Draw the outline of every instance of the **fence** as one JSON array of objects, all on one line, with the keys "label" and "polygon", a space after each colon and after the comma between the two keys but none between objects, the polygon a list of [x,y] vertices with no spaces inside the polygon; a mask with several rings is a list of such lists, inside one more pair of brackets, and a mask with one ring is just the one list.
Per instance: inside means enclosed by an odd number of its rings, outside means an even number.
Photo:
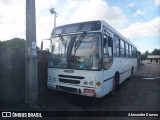
[{"label": "fence", "polygon": [[[25,51],[24,49],[16,48],[9,49],[7,48],[0,48],[0,104],[5,103],[16,103],[23,102],[25,98],[24,99],[25,95]],[[46,51],[38,51],[38,55],[37,59],[38,63],[38,92],[39,96],[45,96],[48,90],[47,87],[47,81],[46,83],[47,77],[47,60],[48,52]]]}]

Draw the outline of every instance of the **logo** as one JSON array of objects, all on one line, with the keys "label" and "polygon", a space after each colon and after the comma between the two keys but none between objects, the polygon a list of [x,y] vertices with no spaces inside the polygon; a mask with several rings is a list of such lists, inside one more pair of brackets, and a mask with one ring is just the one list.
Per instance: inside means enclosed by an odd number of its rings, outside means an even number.
[{"label": "logo", "polygon": [[11,112],[2,112],[2,117],[11,117]]},{"label": "logo", "polygon": [[64,72],[73,73],[74,73],[74,70],[64,70]]}]

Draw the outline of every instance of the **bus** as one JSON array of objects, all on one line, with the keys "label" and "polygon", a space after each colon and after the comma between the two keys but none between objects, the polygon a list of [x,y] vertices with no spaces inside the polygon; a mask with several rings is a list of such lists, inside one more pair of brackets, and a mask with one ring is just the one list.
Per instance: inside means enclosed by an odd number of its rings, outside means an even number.
[{"label": "bus", "polygon": [[52,31],[50,39],[50,49],[49,47],[50,54],[48,62],[48,76],[47,85],[49,89],[55,89],[53,90],[63,91],[84,96],[100,98],[106,95],[111,92],[115,91],[119,86],[120,84],[133,75],[137,68],[137,49],[135,45],[134,45],[127,39],[107,23],[101,19],[96,21],[90,21],[71,24],[55,27]]}]

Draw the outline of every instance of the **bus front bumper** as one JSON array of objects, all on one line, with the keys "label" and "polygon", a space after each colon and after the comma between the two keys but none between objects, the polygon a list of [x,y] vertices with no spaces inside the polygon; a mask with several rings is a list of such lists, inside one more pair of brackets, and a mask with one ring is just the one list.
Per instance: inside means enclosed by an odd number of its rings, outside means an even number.
[{"label": "bus front bumper", "polygon": [[95,97],[99,98],[103,97],[101,87],[98,88],[100,89],[95,88],[91,88],[84,86],[76,86],[65,84],[59,84],[51,82],[47,82],[47,85],[49,89],[53,89],[62,91],[71,93],[76,94],[82,95],[84,96]]}]

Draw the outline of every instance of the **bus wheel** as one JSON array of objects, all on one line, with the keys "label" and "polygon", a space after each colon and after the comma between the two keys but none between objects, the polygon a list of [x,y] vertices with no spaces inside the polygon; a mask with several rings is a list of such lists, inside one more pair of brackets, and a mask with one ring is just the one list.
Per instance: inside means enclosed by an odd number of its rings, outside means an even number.
[{"label": "bus wheel", "polygon": [[115,92],[115,91],[119,90],[119,73],[116,73],[114,77],[113,83],[112,94],[113,96]]}]

